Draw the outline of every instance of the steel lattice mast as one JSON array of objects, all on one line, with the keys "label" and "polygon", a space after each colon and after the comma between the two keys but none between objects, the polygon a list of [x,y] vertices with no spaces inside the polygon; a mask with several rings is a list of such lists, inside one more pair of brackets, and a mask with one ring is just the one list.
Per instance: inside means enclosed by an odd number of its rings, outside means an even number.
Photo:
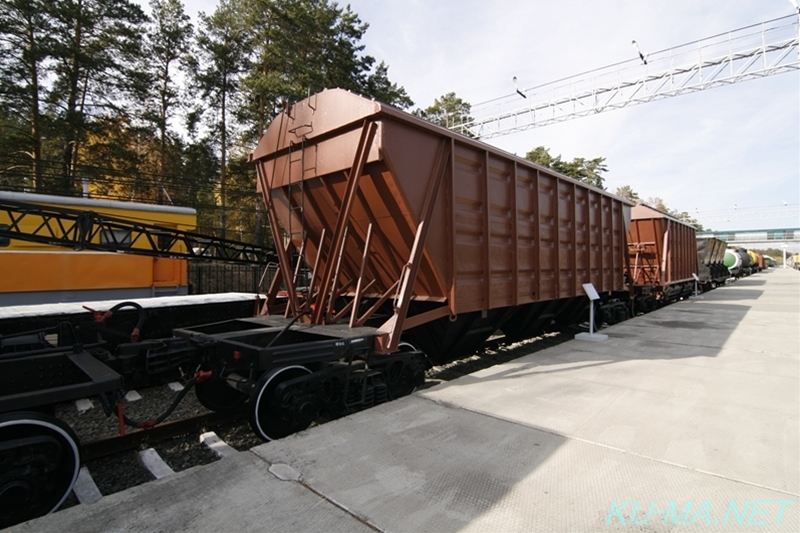
[{"label": "steel lattice mast", "polygon": [[653,53],[643,57],[612,65],[521,91],[525,98],[515,93],[473,106],[472,114],[478,117],[470,122],[450,125],[451,129],[487,139],[603,112],[736,83],[800,69],[799,37],[800,26],[797,15],[791,15]]}]

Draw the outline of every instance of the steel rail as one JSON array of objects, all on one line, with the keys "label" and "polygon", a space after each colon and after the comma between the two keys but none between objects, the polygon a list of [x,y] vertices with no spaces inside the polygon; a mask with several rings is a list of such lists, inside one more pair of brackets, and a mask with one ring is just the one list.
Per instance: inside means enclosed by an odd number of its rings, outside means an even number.
[{"label": "steel rail", "polygon": [[245,420],[247,416],[246,405],[233,410],[224,412],[209,412],[173,421],[163,423],[148,429],[137,430],[129,432],[121,436],[108,437],[81,444],[81,456],[84,461],[96,459],[128,451],[137,450],[144,444],[151,445],[175,437],[191,433],[212,425],[239,420]]}]

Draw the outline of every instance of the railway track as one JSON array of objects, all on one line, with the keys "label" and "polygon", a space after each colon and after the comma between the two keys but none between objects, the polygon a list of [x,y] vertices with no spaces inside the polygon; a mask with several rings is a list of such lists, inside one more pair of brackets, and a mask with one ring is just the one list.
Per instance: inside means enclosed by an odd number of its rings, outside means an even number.
[{"label": "railway track", "polygon": [[[187,395],[172,417],[163,423],[147,430],[126,431],[125,435],[119,435],[117,418],[113,416],[108,417],[88,399],[61,404],[56,407],[56,415],[70,425],[81,441],[82,467],[74,488],[59,510],[82,504],[94,503],[103,497],[192,467],[210,463],[230,454],[245,450],[262,442],[250,430],[245,408],[223,413],[210,412],[203,408],[192,395]],[[162,412],[178,392],[179,388],[175,383],[129,392],[124,403],[125,413],[143,418]]]},{"label": "railway track", "polygon": [[[120,437],[116,416],[106,416],[102,409],[85,399],[57,405],[56,414],[73,428],[81,441],[82,468],[72,493],[59,510],[83,504],[91,504],[106,496],[197,466],[208,464],[262,443],[249,426],[247,406],[225,413],[214,413],[203,408],[192,394],[188,394],[170,418],[152,429],[129,431]],[[546,335],[517,343],[507,343],[501,335],[490,339],[479,354],[427,370],[425,388],[542,350],[570,339],[574,332],[570,330]],[[132,417],[148,417],[161,412],[181,389],[177,383],[129,392],[124,403],[125,413]]]}]

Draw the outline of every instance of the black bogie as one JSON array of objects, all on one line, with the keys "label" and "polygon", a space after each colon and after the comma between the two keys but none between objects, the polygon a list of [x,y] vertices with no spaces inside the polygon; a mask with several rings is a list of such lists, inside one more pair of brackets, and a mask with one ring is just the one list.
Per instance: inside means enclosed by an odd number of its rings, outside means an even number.
[{"label": "black bogie", "polygon": [[0,529],[52,512],[63,503],[75,483],[80,466],[80,456],[78,440],[71,428],[59,419],[33,411],[20,411],[0,415]]},{"label": "black bogie", "polygon": [[401,352],[372,367],[364,359],[331,362],[323,364],[319,370],[313,371],[301,364],[274,368],[262,374],[253,388],[250,398],[251,427],[264,440],[273,440],[307,428],[314,421],[320,418],[333,419],[409,394],[424,381],[424,363],[420,352]]}]

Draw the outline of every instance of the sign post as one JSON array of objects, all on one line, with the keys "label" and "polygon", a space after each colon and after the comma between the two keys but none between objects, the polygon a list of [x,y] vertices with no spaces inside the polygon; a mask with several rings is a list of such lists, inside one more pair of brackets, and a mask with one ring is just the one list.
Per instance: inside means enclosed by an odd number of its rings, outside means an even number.
[{"label": "sign post", "polygon": [[694,288],[695,286],[694,295],[693,299],[702,299],[704,298],[698,295],[699,283],[699,278],[697,274],[696,273],[692,273],[692,275],[694,279]]},{"label": "sign post", "polygon": [[594,333],[595,329],[594,322],[594,302],[601,298],[594,287],[590,282],[582,285],[585,292],[590,301],[589,333],[582,332],[575,335],[575,339],[596,342],[603,342],[608,339],[608,335]]}]

